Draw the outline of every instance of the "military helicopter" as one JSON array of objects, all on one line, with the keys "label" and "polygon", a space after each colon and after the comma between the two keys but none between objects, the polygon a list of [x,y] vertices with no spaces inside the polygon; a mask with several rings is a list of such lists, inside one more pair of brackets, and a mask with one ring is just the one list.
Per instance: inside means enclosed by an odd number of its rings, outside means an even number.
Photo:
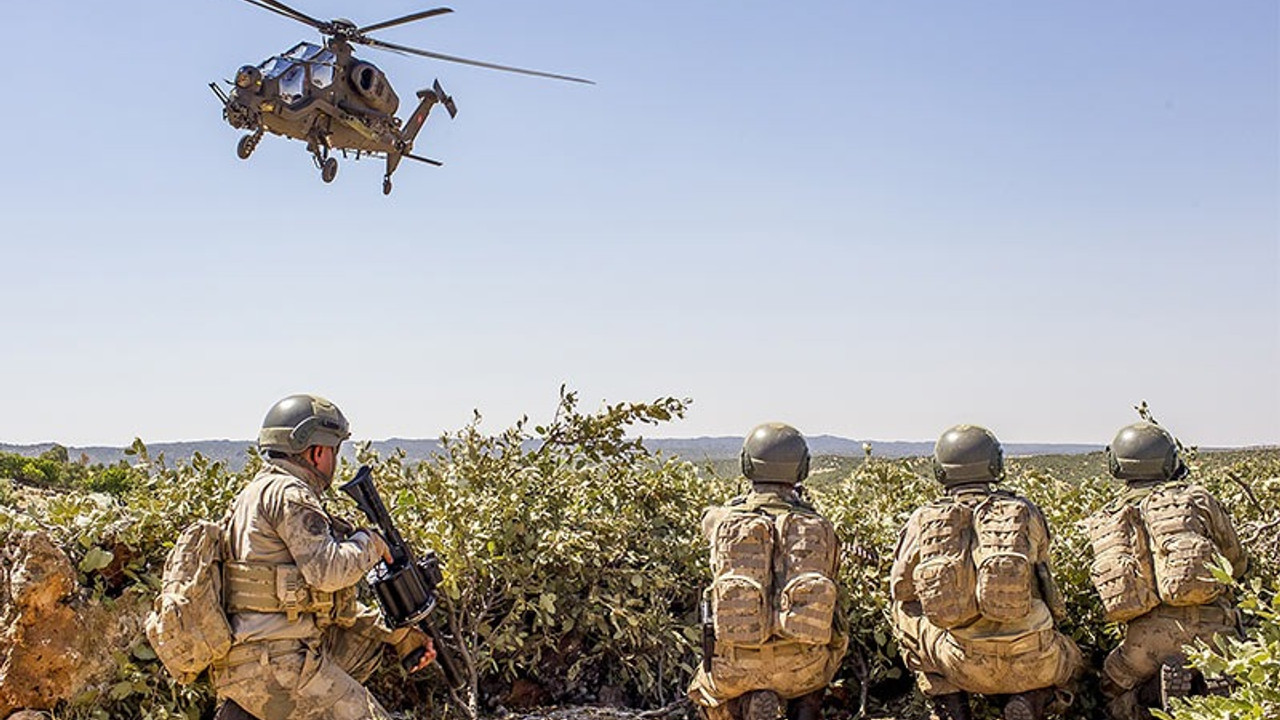
[{"label": "military helicopter", "polygon": [[315,28],[325,39],[323,46],[304,41],[256,66],[247,64],[238,69],[229,92],[215,82],[209,85],[223,105],[223,118],[233,127],[250,131],[236,144],[239,158],[249,159],[266,131],[305,142],[324,183],[333,182],[339,166],[334,150],[344,155],[386,157],[383,194],[392,192],[392,176],[403,157],[436,166],[442,163],[412,153],[414,141],[435,104],[442,104],[452,119],[457,113],[456,105],[436,79],[432,88],[417,91],[419,103],[406,122],[395,116],[400,102],[385,74],[373,64],[353,57],[353,43],[408,54],[491,69],[581,83],[592,84],[592,80],[472,60],[382,41],[368,36],[371,32],[453,12],[444,6],[361,27],[346,19],[319,21],[277,0],[244,0],[250,4]]}]

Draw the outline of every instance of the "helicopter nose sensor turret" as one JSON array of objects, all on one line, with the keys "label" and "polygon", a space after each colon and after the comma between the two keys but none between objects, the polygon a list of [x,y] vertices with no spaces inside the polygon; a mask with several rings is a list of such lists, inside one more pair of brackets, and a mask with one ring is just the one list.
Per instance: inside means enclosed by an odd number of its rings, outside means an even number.
[{"label": "helicopter nose sensor turret", "polygon": [[235,84],[237,88],[243,89],[247,89],[255,87],[261,83],[262,75],[257,67],[250,65],[245,65],[238,69],[235,78]]}]

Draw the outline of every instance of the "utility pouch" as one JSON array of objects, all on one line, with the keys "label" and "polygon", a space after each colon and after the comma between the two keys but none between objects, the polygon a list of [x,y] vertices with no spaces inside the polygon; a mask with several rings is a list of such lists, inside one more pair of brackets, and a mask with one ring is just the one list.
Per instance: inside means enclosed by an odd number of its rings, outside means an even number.
[{"label": "utility pouch", "polygon": [[1174,485],[1157,489],[1143,499],[1140,507],[1149,532],[1153,555],[1156,585],[1160,598],[1167,604],[1177,606],[1202,605],[1212,602],[1223,592],[1223,586],[1212,577],[1209,568],[1218,555],[1218,548],[1210,538],[1202,518],[1185,486]]},{"label": "utility pouch", "polygon": [[979,610],[984,617],[997,622],[1014,622],[1026,616],[1030,611],[1034,578],[1029,556],[1031,552],[1030,529],[1031,511],[1026,503],[1011,497],[993,494],[976,507],[974,514],[974,526],[977,539],[974,555],[977,571],[975,594]]},{"label": "utility pouch", "polygon": [[976,571],[972,556],[972,511],[964,504],[943,500],[923,507],[919,519],[921,528],[920,541],[920,561],[913,572],[913,580],[923,613],[933,625],[946,629],[967,625],[980,618],[976,597]]},{"label": "utility pouch", "polygon": [[1112,622],[1127,622],[1148,612],[1160,604],[1148,533],[1139,508],[1134,504],[1122,503],[1118,507],[1106,506],[1084,521],[1093,552],[1090,568],[1091,579],[1102,601],[1105,620]]}]

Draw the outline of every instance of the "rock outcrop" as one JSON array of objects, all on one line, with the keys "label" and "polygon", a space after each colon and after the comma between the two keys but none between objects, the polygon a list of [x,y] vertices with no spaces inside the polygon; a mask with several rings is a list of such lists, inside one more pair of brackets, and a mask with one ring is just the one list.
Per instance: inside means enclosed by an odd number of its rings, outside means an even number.
[{"label": "rock outcrop", "polygon": [[147,605],[141,593],[127,593],[106,608],[101,601],[86,599],[77,584],[77,572],[67,555],[43,532],[24,532],[11,535],[3,550],[0,566],[0,718],[10,717],[16,710],[46,710],[114,677],[117,664],[112,654],[126,650],[142,637],[141,628]]}]

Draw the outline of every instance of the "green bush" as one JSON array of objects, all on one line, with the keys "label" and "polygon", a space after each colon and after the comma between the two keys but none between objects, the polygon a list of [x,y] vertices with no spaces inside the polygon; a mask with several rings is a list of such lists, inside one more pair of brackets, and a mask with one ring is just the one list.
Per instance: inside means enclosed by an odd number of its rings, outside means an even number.
[{"label": "green bush", "polygon": [[[722,502],[741,489],[741,478],[646,451],[634,430],[682,416],[687,402],[670,398],[581,412],[576,394],[562,391],[557,415],[544,426],[530,428],[524,419],[494,435],[481,429],[480,420],[444,437],[441,453],[425,462],[408,462],[402,452],[383,457],[361,450],[402,533],[417,550],[439,550],[445,565],[445,599],[435,617],[470,649],[465,659],[481,711],[503,704],[516,681],[537,684],[547,702],[610,701],[653,707],[681,696],[698,659],[697,599],[710,577],[699,522],[702,507]],[[123,593],[154,593],[166,554],[182,528],[197,518],[217,519],[262,463],[255,455],[240,472],[198,455],[171,465],[136,442],[128,465],[90,468],[55,458],[31,459],[40,475],[0,472],[16,479],[0,490],[0,540],[15,529],[47,529],[80,569],[85,592],[108,601]],[[899,529],[916,507],[939,494],[925,460],[818,459],[809,484],[813,501],[834,523],[845,546],[841,574],[852,644],[836,685],[851,713],[862,703],[900,718],[919,717],[919,706],[902,709],[912,690],[888,626],[886,582]],[[1274,591],[1280,581],[1280,452],[1272,449],[1199,454],[1193,476],[1225,501],[1252,556],[1253,602],[1259,619],[1255,639],[1204,650],[1197,662],[1222,664],[1243,679],[1235,698],[1259,707],[1275,676],[1276,614]],[[1118,640],[1118,628],[1102,621],[1100,605],[1089,581],[1087,539],[1078,522],[1120,492],[1101,456],[1010,458],[1007,486],[1032,498],[1050,522],[1055,571],[1071,612],[1065,627],[1095,669]],[[60,718],[121,717],[182,718],[209,712],[208,685],[174,686],[141,638],[117,659],[117,677],[59,709]],[[420,718],[441,713],[439,685],[405,683],[401,669],[389,662],[371,683],[388,705]],[[1097,716],[1096,677],[1088,676],[1072,718]],[[1217,718],[1214,702],[1179,710],[1178,720]],[[333,497],[328,507],[355,520],[356,510],[346,497]]]},{"label": "green bush", "polygon": [[[1208,675],[1229,677],[1234,686],[1229,696],[1203,696],[1175,700],[1169,713],[1156,712],[1157,717],[1167,720],[1271,720],[1280,716],[1280,585],[1264,586],[1261,580],[1255,578],[1244,590],[1239,606],[1246,616],[1250,632],[1246,640],[1217,637],[1213,647],[1201,642],[1189,654],[1192,664]],[[1221,580],[1230,580],[1228,568],[1217,571]]]}]

